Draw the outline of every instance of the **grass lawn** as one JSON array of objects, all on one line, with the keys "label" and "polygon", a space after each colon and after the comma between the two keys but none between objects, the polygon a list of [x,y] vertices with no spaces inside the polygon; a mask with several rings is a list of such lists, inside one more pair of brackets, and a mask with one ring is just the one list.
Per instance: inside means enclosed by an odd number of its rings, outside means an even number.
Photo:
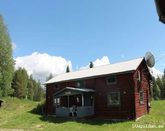
[{"label": "grass lawn", "polygon": [[[150,130],[153,131],[165,131],[165,101],[152,101],[152,106],[150,114],[143,117],[139,120],[135,122],[134,121],[130,121],[113,123],[109,121],[92,119],[90,120],[73,121],[60,118],[48,117],[35,114],[31,112],[34,108],[36,108],[39,103],[30,101],[28,100],[21,100],[14,98],[5,98],[4,101],[3,105],[0,109],[0,131],[22,131],[26,130],[33,131],[34,130],[53,131],[98,131],[96,130],[103,131],[112,131],[110,130],[117,131],[130,131],[134,130],[137,131],[141,130],[146,131]],[[151,126],[155,126],[158,128],[141,128],[141,127],[146,125]],[[160,128],[157,127],[160,126]]]}]

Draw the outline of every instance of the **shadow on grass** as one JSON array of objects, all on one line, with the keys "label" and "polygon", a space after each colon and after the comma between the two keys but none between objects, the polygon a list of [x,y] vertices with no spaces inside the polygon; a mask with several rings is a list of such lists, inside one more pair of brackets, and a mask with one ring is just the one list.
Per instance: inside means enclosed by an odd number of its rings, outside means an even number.
[{"label": "shadow on grass", "polygon": [[107,120],[100,118],[90,118],[86,119],[88,118],[84,119],[80,119],[68,118],[62,118],[51,116],[43,116],[39,118],[43,121],[46,121],[56,123],[60,123],[71,122],[75,122],[83,124],[96,125],[112,124],[113,124],[117,123],[116,124],[118,123],[125,122],[127,121],[121,121]]},{"label": "shadow on grass", "polygon": [[87,118],[74,118],[72,117],[64,118],[53,116],[49,116],[44,114],[44,110],[43,105],[38,105],[37,107],[30,111],[30,113],[39,115],[41,116],[40,119],[41,120],[46,122],[57,123],[74,122],[72,121],[79,123],[92,125],[96,125],[111,124],[115,124],[123,122],[127,122],[129,120],[112,120],[100,118],[93,117]]}]

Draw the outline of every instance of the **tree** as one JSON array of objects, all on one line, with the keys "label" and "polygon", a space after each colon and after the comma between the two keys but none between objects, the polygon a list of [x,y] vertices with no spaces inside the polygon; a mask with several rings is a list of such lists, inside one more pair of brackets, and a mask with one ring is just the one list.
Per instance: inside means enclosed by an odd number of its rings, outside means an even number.
[{"label": "tree", "polygon": [[41,88],[41,83],[40,82],[36,82],[34,79],[33,83],[34,87],[34,96],[33,100],[35,101],[39,101],[43,99],[42,98],[44,97],[44,91],[42,87]]},{"label": "tree", "polygon": [[0,96],[6,96],[12,94],[13,91],[11,87],[12,79],[14,71],[14,62],[12,56],[12,46],[10,38],[6,27],[3,21],[3,18],[0,14]]},{"label": "tree", "polygon": [[27,90],[27,96],[29,100],[33,100],[34,94],[34,88],[33,81],[34,81],[32,76],[32,74],[28,80],[27,88],[28,92]]},{"label": "tree", "polygon": [[164,69],[164,74],[162,78],[162,82],[161,93],[161,99],[165,99],[165,71]]},{"label": "tree", "polygon": [[31,75],[28,81],[27,87],[28,91],[28,94],[27,92],[28,99],[36,101],[39,101],[43,99],[44,95],[44,91],[42,87],[40,82],[37,82],[36,79],[35,81]]},{"label": "tree", "polygon": [[157,83],[156,82],[155,78],[153,78],[153,96],[154,100],[159,100],[160,98],[160,89]]},{"label": "tree", "polygon": [[164,93],[165,87],[163,83],[165,82],[163,77],[160,78],[159,76],[156,80],[156,82],[160,89],[160,99],[164,99],[165,98]]},{"label": "tree", "polygon": [[47,78],[46,77],[46,81],[47,81],[53,78],[53,74],[51,72]]},{"label": "tree", "polygon": [[156,80],[157,85],[160,87],[164,86],[162,84],[162,78],[158,77]]},{"label": "tree", "polygon": [[93,68],[94,66],[93,62],[91,61],[89,65],[89,68]]},{"label": "tree", "polygon": [[37,81],[33,79],[32,75],[29,77],[27,73],[26,69],[20,67],[20,68],[17,69],[14,73],[13,81],[12,86],[12,87],[14,91],[13,96],[20,98],[20,99],[25,98],[29,99],[30,100],[38,101],[42,100],[42,99],[44,96],[44,91],[42,87],[40,82],[37,82]]},{"label": "tree", "polygon": [[66,68],[66,73],[70,72],[70,69],[68,64]]},{"label": "tree", "polygon": [[19,68],[19,69],[15,71],[13,79],[13,83],[12,86],[14,90],[14,96],[20,98],[27,98],[28,91],[27,87],[28,83],[28,76],[27,71],[23,68]]}]

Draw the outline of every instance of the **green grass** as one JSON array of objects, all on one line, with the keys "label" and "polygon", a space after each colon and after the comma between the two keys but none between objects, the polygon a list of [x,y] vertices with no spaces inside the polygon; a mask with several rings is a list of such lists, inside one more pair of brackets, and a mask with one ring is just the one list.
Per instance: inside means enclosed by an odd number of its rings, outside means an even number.
[{"label": "green grass", "polygon": [[[0,109],[0,131],[4,130],[9,131],[13,129],[17,129],[18,131],[25,130],[36,131],[34,130],[53,131],[64,131],[62,130],[71,131],[102,131],[112,131],[110,130],[117,131],[133,131],[133,130],[137,131],[141,130],[146,131],[150,130],[157,131],[163,131],[165,130],[165,101],[154,101],[152,102],[152,106],[150,114],[143,117],[139,120],[135,122],[136,121],[129,121],[112,123],[111,121],[92,119],[75,121],[63,119],[61,118],[48,117],[39,115],[32,113],[32,110],[37,107],[39,103],[26,100],[21,100],[14,98],[5,98],[4,101],[3,105]],[[133,126],[146,126],[144,125],[157,126],[164,126],[163,128],[152,128],[154,129],[148,128],[133,128]]]}]

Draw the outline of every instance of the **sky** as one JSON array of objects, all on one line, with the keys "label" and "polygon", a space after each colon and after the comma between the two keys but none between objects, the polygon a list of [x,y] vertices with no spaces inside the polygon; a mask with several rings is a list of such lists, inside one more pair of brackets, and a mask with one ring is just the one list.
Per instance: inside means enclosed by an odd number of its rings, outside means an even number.
[{"label": "sky", "polygon": [[22,66],[27,68],[29,73],[37,75],[35,76],[46,75],[52,72],[58,74],[65,71],[66,66],[69,65],[72,70],[77,70],[88,65],[91,60],[98,65],[113,63],[143,57],[147,51],[151,51],[154,55],[156,60],[155,71],[159,72],[163,72],[165,65],[165,25],[159,22],[154,2],[154,0],[79,0],[11,0],[0,0],[0,13],[3,17],[12,41],[13,47],[13,56],[16,61],[16,67]]}]

